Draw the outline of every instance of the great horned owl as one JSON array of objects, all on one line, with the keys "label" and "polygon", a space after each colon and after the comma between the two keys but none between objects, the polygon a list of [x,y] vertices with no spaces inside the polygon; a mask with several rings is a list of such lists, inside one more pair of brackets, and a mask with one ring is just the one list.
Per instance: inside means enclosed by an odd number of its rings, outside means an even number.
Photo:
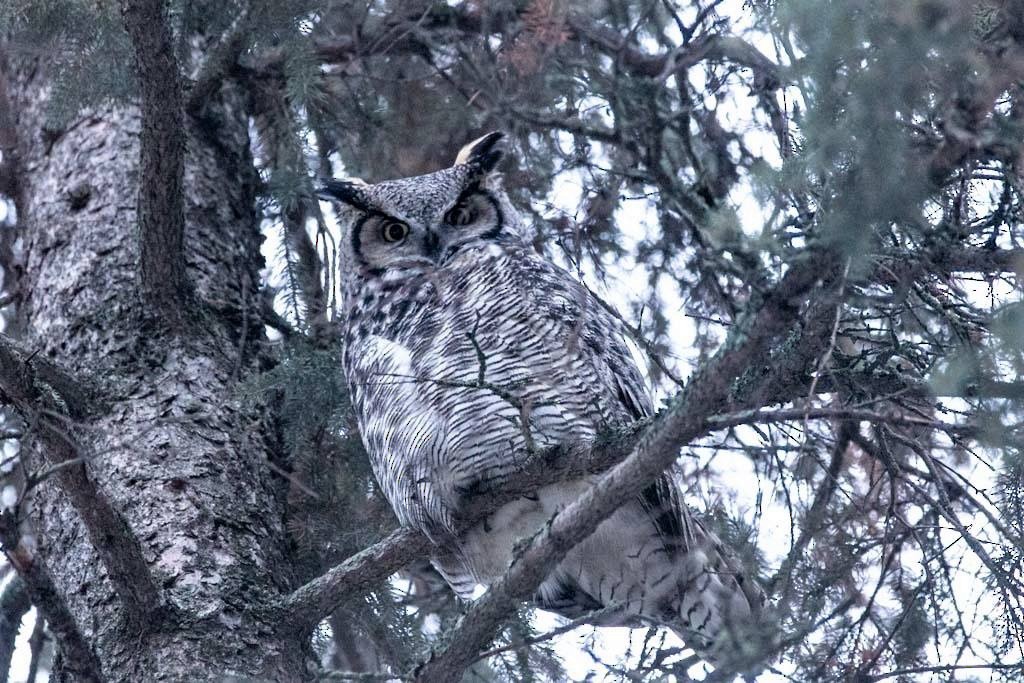
[{"label": "great horned owl", "polygon": [[[363,440],[377,479],[402,524],[420,529],[435,541],[434,564],[458,595],[465,597],[500,577],[511,562],[514,545],[587,489],[588,481],[557,482],[513,502],[461,534],[455,527],[456,514],[469,491],[499,487],[530,451],[591,440],[604,428],[632,422],[652,413],[652,401],[629,350],[622,326],[580,282],[533,251],[494,168],[502,156],[499,133],[490,133],[463,148],[452,167],[431,174],[373,184],[347,180],[326,180],[319,196],[335,203],[343,224],[344,367]],[[602,607],[601,625],[668,625],[704,658],[714,662],[734,648],[738,628],[759,612],[764,598],[755,583],[743,574],[716,538],[680,503],[674,482],[667,474],[604,521],[594,533],[570,551],[534,594],[537,606],[575,619]]]}]

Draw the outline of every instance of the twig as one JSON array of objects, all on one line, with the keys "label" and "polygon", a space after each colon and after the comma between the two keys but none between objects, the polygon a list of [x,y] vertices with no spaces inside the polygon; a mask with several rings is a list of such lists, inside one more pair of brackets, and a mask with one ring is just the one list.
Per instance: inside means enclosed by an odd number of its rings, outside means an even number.
[{"label": "twig", "polygon": [[834,419],[858,421],[933,429],[968,437],[977,435],[981,431],[977,426],[969,424],[960,425],[897,414],[889,414],[868,410],[852,408],[795,408],[768,410],[752,410],[723,415],[708,417],[708,428],[714,430],[745,424],[801,421],[805,419]]},{"label": "twig", "polygon": [[980,664],[920,666],[897,669],[878,675],[868,675],[858,679],[868,683],[873,683],[892,678],[907,676],[920,673],[952,673],[962,670],[982,670],[1011,672],[1016,671],[1024,675],[1024,663],[1019,662],[1015,663],[994,663]]},{"label": "twig", "polygon": [[29,638],[29,646],[31,657],[25,683],[35,683],[43,653],[43,648],[47,639],[46,630],[46,621],[41,614],[37,613],[35,622],[33,626],[33,630]]},{"label": "twig", "polygon": [[538,636],[529,638],[503,646],[484,651],[477,656],[477,661],[489,658],[496,655],[530,646],[547,641],[574,630],[582,626],[590,624],[601,617],[612,613],[621,608],[622,604],[614,603],[576,618],[563,625],[549,631]]},{"label": "twig", "polygon": [[812,538],[820,531],[828,505],[838,486],[838,480],[847,448],[852,439],[855,428],[849,421],[841,423],[828,467],[807,514],[803,517],[801,533],[790,549],[779,569],[768,583],[767,592],[772,593],[780,580],[786,580],[785,589],[779,601],[780,606],[785,610],[794,583],[791,579],[791,573],[795,565],[802,557]]}]

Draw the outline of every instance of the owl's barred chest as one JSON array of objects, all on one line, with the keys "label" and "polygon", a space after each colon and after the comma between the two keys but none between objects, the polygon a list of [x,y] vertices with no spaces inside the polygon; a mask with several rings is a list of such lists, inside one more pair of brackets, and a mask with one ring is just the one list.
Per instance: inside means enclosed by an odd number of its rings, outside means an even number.
[{"label": "owl's barred chest", "polygon": [[[619,421],[613,397],[602,396],[599,389],[607,381],[603,359],[609,330],[600,328],[596,307],[585,299],[586,290],[574,284],[568,274],[532,257],[493,248],[470,251],[444,268],[404,280],[399,286],[370,289],[351,308],[346,327],[346,370],[357,411],[367,416],[389,415],[395,425],[404,424],[427,409],[454,429],[487,421],[494,433],[505,433],[513,421],[536,428],[538,441],[549,442],[589,435],[609,421]],[[383,434],[376,444],[371,433],[370,448],[394,445]],[[531,440],[533,433],[516,434],[512,440]]]},{"label": "owl's barred chest", "polygon": [[[479,378],[481,367],[509,355],[528,356],[535,347],[550,347],[551,343],[562,344],[571,352],[575,342],[592,336],[579,329],[579,340],[569,339],[566,333],[574,331],[581,319],[580,303],[566,287],[551,280],[551,275],[541,263],[527,263],[496,248],[472,251],[447,267],[409,277],[396,286],[380,285],[368,289],[350,309],[346,324],[346,345],[354,352],[373,337],[387,340],[408,351],[413,370],[428,373],[443,369],[460,374],[451,360],[472,361],[474,374]],[[346,365],[355,358],[346,358]]]}]

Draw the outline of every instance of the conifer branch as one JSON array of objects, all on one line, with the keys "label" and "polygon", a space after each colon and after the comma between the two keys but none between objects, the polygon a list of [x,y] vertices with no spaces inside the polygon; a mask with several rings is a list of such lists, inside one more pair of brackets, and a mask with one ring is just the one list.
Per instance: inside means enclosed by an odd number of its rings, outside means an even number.
[{"label": "conifer branch", "polygon": [[298,127],[283,93],[277,87],[253,89],[251,99],[254,109],[253,114],[266,157],[263,161],[273,175],[279,174],[295,185],[281,193],[287,196],[281,200],[281,220],[284,228],[285,246],[287,250],[288,267],[295,269],[295,284],[302,301],[306,319],[315,333],[326,319],[327,297],[322,283],[323,263],[306,228],[312,198],[312,186],[306,171],[301,142],[298,137]]},{"label": "conifer branch", "polygon": [[[69,390],[74,379],[50,366],[49,372],[37,372],[33,358],[19,351],[4,337],[0,335],[0,391],[34,429],[40,440],[44,454],[57,480],[81,519],[91,542],[106,570],[110,580],[121,599],[123,608],[134,626],[141,629],[160,606],[160,597],[136,536],[105,493],[90,477],[80,447],[71,435],[51,420],[50,415],[83,415],[89,407],[64,398],[87,395],[87,389]],[[47,381],[47,376],[59,378],[56,384]]]},{"label": "conifer branch", "polygon": [[141,97],[142,128],[140,138],[140,162],[138,212],[140,251],[139,269],[143,299],[168,323],[180,325],[185,322],[185,310],[191,298],[191,285],[187,277],[184,250],[184,232],[185,220],[183,188],[185,137],[181,79],[170,28],[165,13],[163,0],[121,0],[123,22],[134,45]]},{"label": "conifer branch", "polygon": [[404,526],[394,531],[384,539],[356,554],[290,594],[280,607],[286,622],[300,630],[308,630],[332,613],[347,598],[369,591],[393,574],[409,564],[413,559],[427,555],[431,547],[429,540],[418,531]]}]

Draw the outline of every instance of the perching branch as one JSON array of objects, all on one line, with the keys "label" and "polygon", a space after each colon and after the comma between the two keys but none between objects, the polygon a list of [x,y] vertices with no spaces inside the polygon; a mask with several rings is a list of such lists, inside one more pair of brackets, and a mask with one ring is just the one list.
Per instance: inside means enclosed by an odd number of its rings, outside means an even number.
[{"label": "perching branch", "polygon": [[[729,404],[732,381],[746,369],[763,365],[774,341],[796,323],[802,297],[815,283],[821,270],[806,262],[792,268],[765,301],[758,311],[736,325],[719,353],[697,373],[673,404],[641,438],[629,456],[609,471],[581,497],[556,515],[517,557],[503,578],[495,584],[476,602],[454,630],[446,646],[417,669],[415,679],[421,681],[457,680],[479,651],[487,645],[516,602],[529,596],[568,550],[592,533],[600,523],[626,500],[635,496],[677,458],[680,448],[698,436],[712,412]],[[770,381],[774,373],[768,372],[760,381]]]},{"label": "perching branch", "polygon": [[184,249],[184,231],[185,221],[183,191],[185,137],[180,75],[171,32],[164,10],[164,0],[121,0],[123,22],[134,45],[141,93],[142,130],[140,136],[140,164],[138,210],[140,253],[139,269],[143,299],[167,322],[180,324],[185,321],[186,306],[190,298],[191,286],[187,276]]},{"label": "perching branch", "polygon": [[[126,614],[137,628],[145,627],[162,602],[137,538],[105,493],[90,477],[79,446],[70,434],[52,421],[50,415],[80,415],[86,413],[86,406],[67,401],[64,397],[87,395],[87,390],[70,391],[73,379],[51,367],[47,373],[36,371],[36,361],[18,350],[4,337],[0,337],[0,389],[38,436],[46,460],[55,471],[54,475],[83,522],[91,542],[108,573],[109,578],[121,599]],[[46,381],[48,376],[60,378],[57,386]]]},{"label": "perching branch", "polygon": [[290,594],[281,608],[288,622],[298,630],[308,630],[334,611],[345,599],[368,591],[407,565],[415,558],[427,555],[431,547],[429,540],[416,530],[409,528],[399,528],[391,533],[388,537],[356,554]]}]

